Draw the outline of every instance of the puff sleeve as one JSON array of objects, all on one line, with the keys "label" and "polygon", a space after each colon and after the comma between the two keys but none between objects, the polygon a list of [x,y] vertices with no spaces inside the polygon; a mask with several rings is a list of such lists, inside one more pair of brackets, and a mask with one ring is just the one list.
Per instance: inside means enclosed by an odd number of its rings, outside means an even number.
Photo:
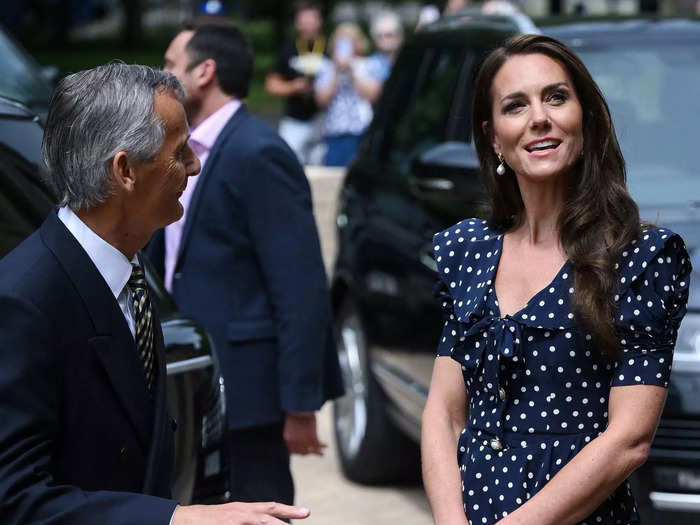
[{"label": "puff sleeve", "polygon": [[437,356],[451,356],[459,341],[459,334],[460,328],[455,316],[453,306],[453,300],[448,291],[446,284],[439,278],[434,287],[434,296],[438,301],[443,314],[444,324],[438,345],[437,352]]},{"label": "puff sleeve", "polygon": [[616,364],[611,386],[619,386],[643,384],[667,387],[671,371],[673,352],[680,323],[685,314],[688,298],[691,267],[690,258],[681,237],[667,230],[655,229],[644,232],[639,240],[627,251],[623,253],[620,263],[620,292],[618,296],[618,310],[615,325],[620,343],[621,353]]}]

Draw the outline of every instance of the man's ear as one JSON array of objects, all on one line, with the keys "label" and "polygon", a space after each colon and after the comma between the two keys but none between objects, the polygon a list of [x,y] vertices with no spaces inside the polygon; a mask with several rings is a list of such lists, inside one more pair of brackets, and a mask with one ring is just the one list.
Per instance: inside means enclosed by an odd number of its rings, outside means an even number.
[{"label": "man's ear", "polygon": [[203,88],[207,87],[217,80],[217,71],[216,62],[210,58],[205,60],[196,66],[195,79],[198,87]]},{"label": "man's ear", "polygon": [[111,164],[111,170],[113,181],[116,187],[128,192],[132,192],[135,187],[135,174],[131,160],[125,151],[120,151],[113,157]]}]

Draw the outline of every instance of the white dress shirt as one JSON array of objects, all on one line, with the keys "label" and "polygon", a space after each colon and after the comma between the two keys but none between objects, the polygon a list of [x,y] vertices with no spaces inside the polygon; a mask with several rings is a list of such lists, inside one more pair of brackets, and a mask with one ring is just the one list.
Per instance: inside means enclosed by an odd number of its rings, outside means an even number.
[{"label": "white dress shirt", "polygon": [[92,261],[107,284],[118,303],[133,336],[135,332],[133,309],[130,290],[126,285],[132,273],[132,264],[139,264],[136,256],[130,262],[125,255],[116,248],[108,243],[92,230],[68,207],[61,207],[58,212],[58,217],[82,247]]}]

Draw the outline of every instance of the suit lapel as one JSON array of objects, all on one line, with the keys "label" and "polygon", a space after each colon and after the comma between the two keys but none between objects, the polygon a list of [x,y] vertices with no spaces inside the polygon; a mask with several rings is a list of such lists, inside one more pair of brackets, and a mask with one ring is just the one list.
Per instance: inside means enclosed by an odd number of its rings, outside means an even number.
[{"label": "suit lapel", "polygon": [[179,266],[188,244],[191,232],[196,216],[204,189],[210,178],[209,173],[214,170],[220,155],[224,141],[240,127],[241,123],[245,121],[249,116],[249,112],[243,103],[230,119],[217,138],[208,157],[204,168],[199,175],[199,180],[190,201],[186,214],[186,219],[178,252],[178,256],[176,264],[176,271]]},{"label": "suit lapel", "polygon": [[145,377],[142,364],[138,356],[134,340],[123,314],[109,287],[87,254],[53,211],[42,225],[40,234],[44,242],[61,264],[81,297],[93,322],[96,334],[87,342],[95,351],[110,380],[111,385],[129,418],[145,450],[148,450],[153,424],[153,403],[146,388]]}]

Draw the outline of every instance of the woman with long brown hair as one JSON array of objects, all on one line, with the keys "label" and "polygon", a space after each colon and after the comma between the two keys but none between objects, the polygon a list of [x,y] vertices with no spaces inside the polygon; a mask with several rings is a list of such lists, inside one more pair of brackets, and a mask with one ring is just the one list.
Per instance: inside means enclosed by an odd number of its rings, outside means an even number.
[{"label": "woman with long brown hair", "polygon": [[422,442],[424,479],[436,524],[537,524],[631,524],[640,522],[626,478],[645,461],[664,404],[677,330],[686,308],[690,262],[682,238],[670,231],[641,224],[637,207],[626,190],[624,162],[605,100],[583,63],[558,40],[540,35],[523,35],[510,40],[487,57],[475,81],[472,117],[473,135],[491,202],[483,219],[467,219],[436,235],[433,246],[440,275],[437,290],[446,318],[424,416]]}]

